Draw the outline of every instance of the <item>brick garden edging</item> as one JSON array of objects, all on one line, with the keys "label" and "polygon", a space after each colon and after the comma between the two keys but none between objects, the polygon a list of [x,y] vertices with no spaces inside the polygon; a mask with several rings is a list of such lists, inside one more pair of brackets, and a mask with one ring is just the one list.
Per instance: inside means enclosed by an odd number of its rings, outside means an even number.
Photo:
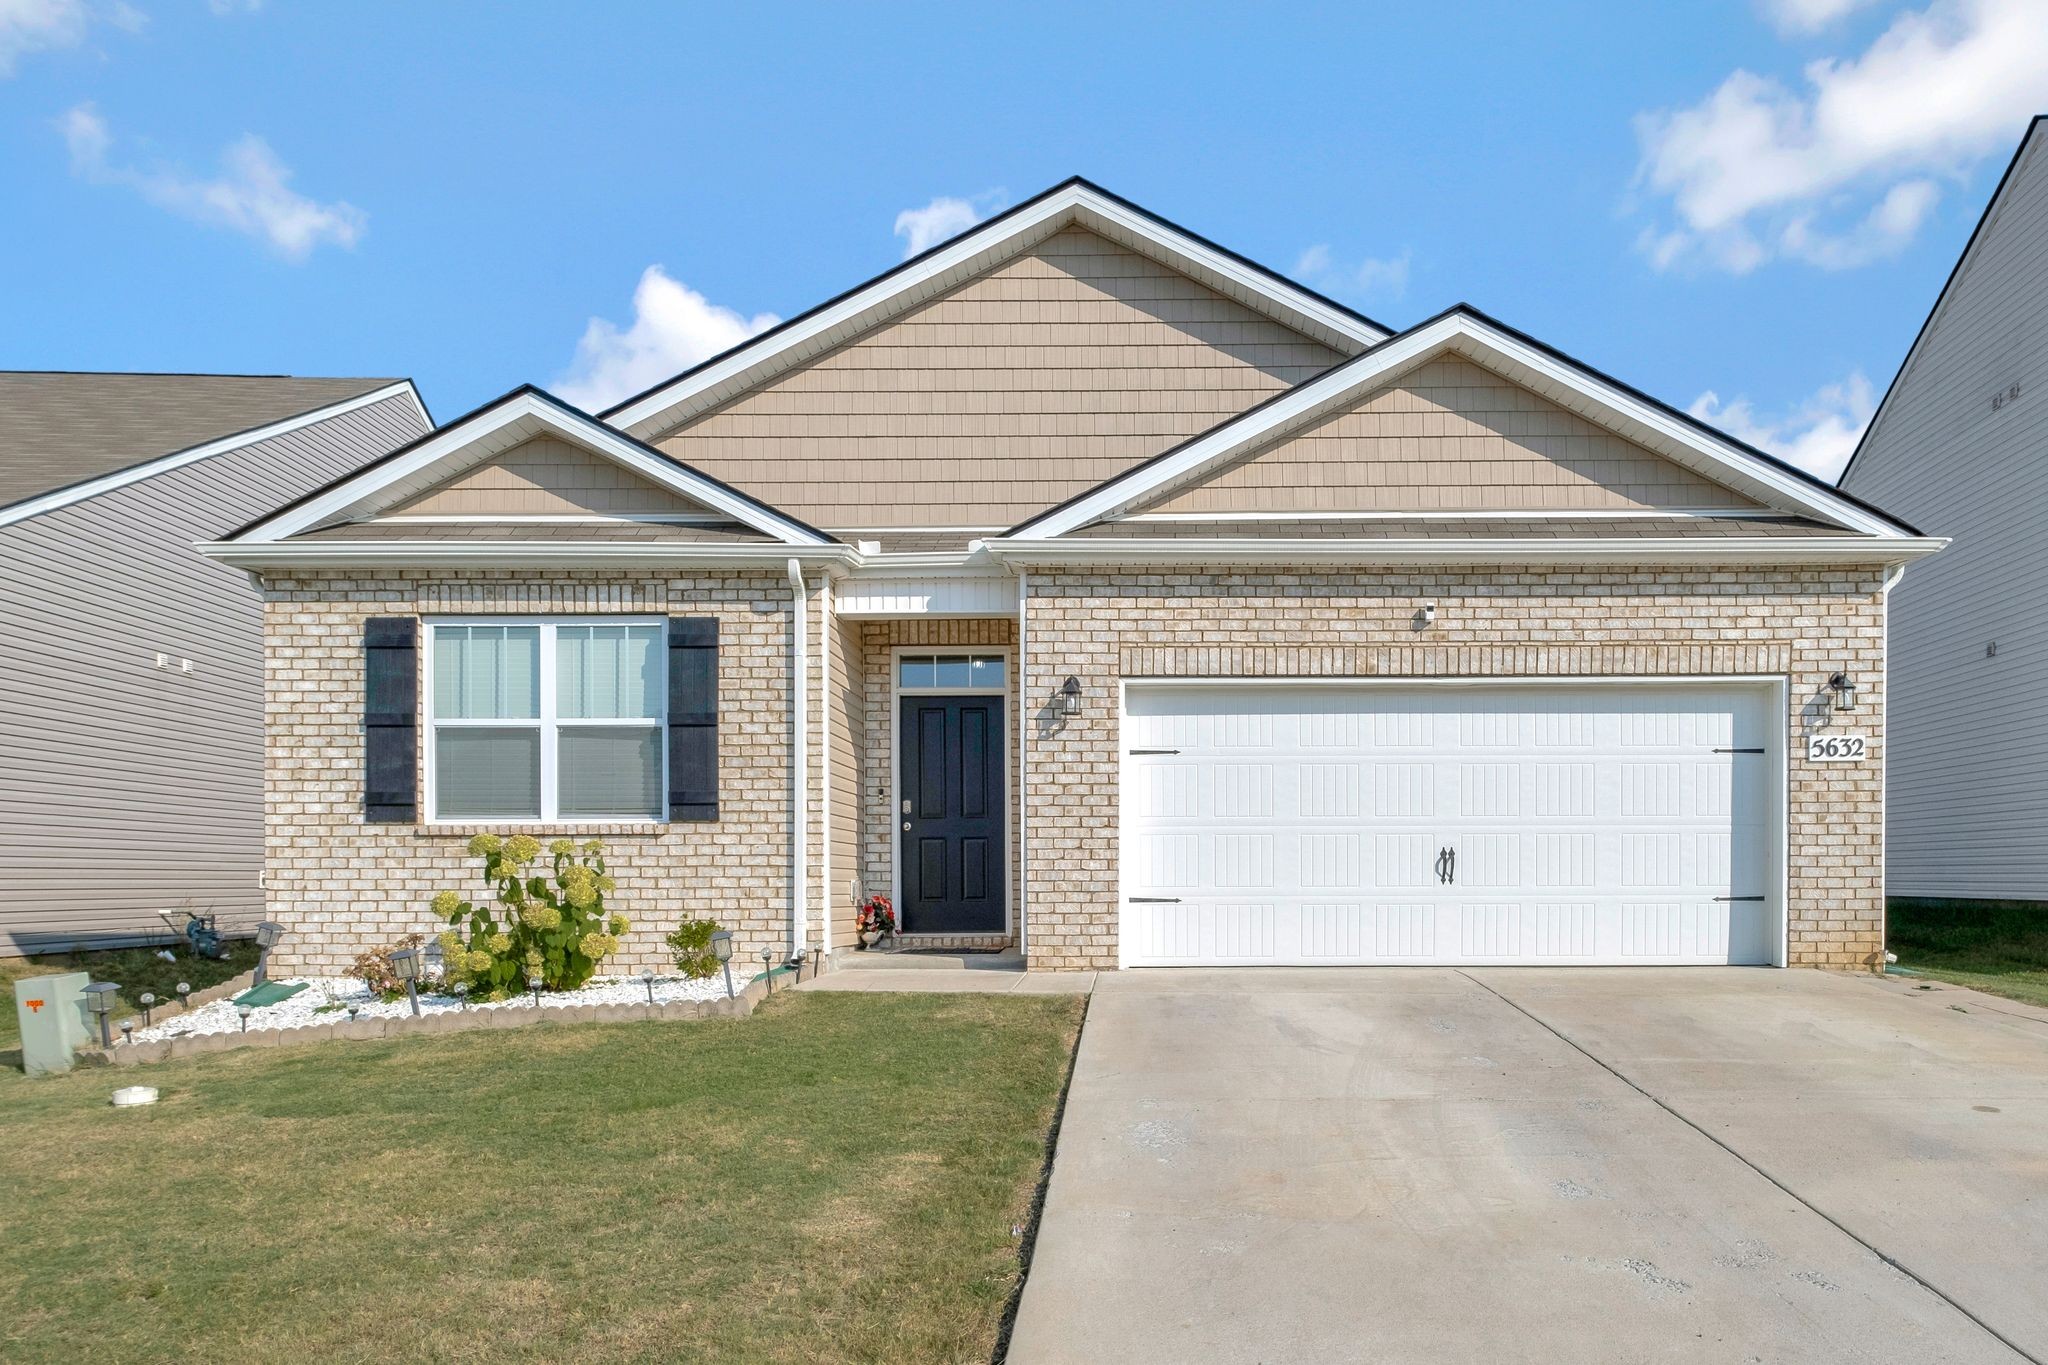
[{"label": "brick garden edging", "polygon": [[[730,999],[706,1001],[675,1001],[657,1004],[599,1004],[558,1007],[514,1007],[449,1010],[426,1015],[364,1018],[286,1029],[256,1029],[245,1032],[207,1034],[143,1042],[118,1042],[110,1049],[80,1049],[76,1060],[85,1065],[138,1066],[210,1053],[258,1047],[288,1047],[340,1040],[361,1040],[525,1027],[540,1024],[748,1017],[768,994],[766,980],[756,979]],[[248,987],[248,974],[192,997],[195,1007]]]}]

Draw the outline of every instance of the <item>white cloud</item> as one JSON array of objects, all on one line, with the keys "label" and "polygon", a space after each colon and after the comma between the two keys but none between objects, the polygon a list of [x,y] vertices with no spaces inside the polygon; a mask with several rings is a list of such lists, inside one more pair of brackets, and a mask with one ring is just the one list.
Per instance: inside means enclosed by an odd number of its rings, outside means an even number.
[{"label": "white cloud", "polygon": [[1700,395],[1688,409],[1690,414],[1749,444],[1777,456],[1830,482],[1837,480],[1876,410],[1876,396],[1869,381],[1859,370],[1838,382],[1825,385],[1787,412],[1774,415],[1760,415],[1746,397],[1724,404],[1712,389]]},{"label": "white cloud", "polygon": [[264,140],[250,133],[230,144],[221,154],[221,174],[210,178],[194,176],[174,167],[139,168],[110,161],[113,138],[107,124],[90,102],[70,109],[58,123],[69,150],[73,173],[89,182],[127,187],[163,209],[195,221],[225,227],[258,239],[289,260],[301,261],[323,243],[352,249],[367,227],[367,214],[346,202],[317,203],[289,187],[291,172]]},{"label": "white cloud", "polygon": [[1786,34],[1804,34],[1817,32],[1828,27],[1853,12],[1872,4],[1875,0],[1762,0],[1762,8],[1775,27]]},{"label": "white cloud", "polygon": [[604,318],[591,318],[567,371],[557,380],[555,391],[567,401],[594,414],[628,396],[652,386],[775,325],[780,319],[766,312],[749,318],[716,304],[668,275],[658,263],[645,269],[633,294],[634,321],[624,329]]},{"label": "white cloud", "polygon": [[1328,244],[1315,244],[1304,250],[1297,259],[1292,273],[1297,278],[1325,292],[1341,296],[1380,295],[1397,299],[1405,293],[1412,264],[1412,249],[1404,248],[1396,257],[1366,258],[1354,264],[1337,262]]},{"label": "white cloud", "polygon": [[1892,255],[1906,245],[1931,213],[1940,194],[1936,177],[1959,175],[1987,155],[2016,144],[2029,116],[2048,102],[2048,0],[1937,0],[1925,10],[1901,14],[1859,57],[1818,59],[1804,67],[1801,91],[1745,70],[1735,71],[1708,98],[1689,108],[1644,115],[1637,120],[1643,153],[1637,181],[1667,201],[1674,221],[1645,230],[1638,244],[1658,269],[1699,262],[1742,274],[1779,255],[1839,269]]},{"label": "white cloud", "polygon": [[908,259],[978,223],[984,215],[974,202],[956,197],[938,196],[921,208],[907,209],[896,215],[893,233],[905,239],[904,259]]},{"label": "white cloud", "polygon": [[12,75],[20,57],[35,51],[73,47],[83,41],[94,17],[82,0],[0,0],[0,76]]},{"label": "white cloud", "polygon": [[263,8],[264,0],[208,0],[209,8],[214,15],[221,16],[258,12]]}]

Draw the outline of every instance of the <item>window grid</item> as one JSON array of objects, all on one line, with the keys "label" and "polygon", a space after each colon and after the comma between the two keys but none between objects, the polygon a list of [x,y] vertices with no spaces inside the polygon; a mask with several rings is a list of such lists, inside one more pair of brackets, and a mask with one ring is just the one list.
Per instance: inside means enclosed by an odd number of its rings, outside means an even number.
[{"label": "window grid", "polygon": [[[439,715],[438,679],[430,676],[422,690],[428,701],[425,763],[431,823],[479,823],[542,824],[566,822],[658,823],[666,816],[667,746],[659,741],[665,724],[666,654],[661,618],[612,618],[543,620],[512,618],[428,621],[429,648],[425,653],[429,670],[435,669],[442,632],[468,634],[469,627],[533,627],[539,631],[537,650],[537,716],[516,718],[444,718]],[[445,729],[503,729],[539,732],[538,815],[443,814],[437,740]],[[647,670],[653,675],[649,688],[658,714],[651,716],[601,717],[566,717],[559,715],[559,631],[593,627],[639,627],[653,633]],[[641,810],[606,813],[584,811],[562,815],[559,756],[562,731],[647,730],[654,732],[652,799]],[[584,657],[587,698],[589,653]]]}]

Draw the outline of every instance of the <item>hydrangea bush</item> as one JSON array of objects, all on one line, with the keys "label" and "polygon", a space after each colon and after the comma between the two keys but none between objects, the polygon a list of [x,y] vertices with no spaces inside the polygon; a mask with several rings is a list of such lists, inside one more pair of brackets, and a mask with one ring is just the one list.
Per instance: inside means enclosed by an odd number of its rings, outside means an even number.
[{"label": "hydrangea bush", "polygon": [[604,898],[615,886],[605,867],[602,842],[557,840],[548,847],[551,864],[541,863],[540,841],[525,834],[504,838],[484,833],[470,840],[469,853],[484,860],[484,877],[495,887],[497,904],[467,902],[454,891],[439,892],[432,908],[452,927],[439,936],[446,982],[466,985],[475,998],[498,999],[525,989],[530,976],[538,975],[545,990],[572,990],[585,984],[605,957],[615,952],[630,926],[625,916],[605,913]]}]

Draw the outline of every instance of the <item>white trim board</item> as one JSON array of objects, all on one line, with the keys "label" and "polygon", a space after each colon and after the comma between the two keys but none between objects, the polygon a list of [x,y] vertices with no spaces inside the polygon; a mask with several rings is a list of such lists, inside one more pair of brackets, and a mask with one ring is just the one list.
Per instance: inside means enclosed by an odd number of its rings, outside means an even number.
[{"label": "white trim board", "polygon": [[1794,510],[1871,536],[1898,536],[1909,530],[1683,420],[1582,367],[1571,364],[1467,310],[1459,309],[1416,327],[1068,503],[1017,525],[1007,535],[1043,539],[1063,536],[1184,485],[1229,460],[1329,416],[1422,363],[1446,353],[1459,354],[1676,463],[1779,510]]},{"label": "white trim board", "polygon": [[604,421],[649,440],[703,412],[1023,252],[1068,226],[1081,226],[1195,278],[1199,282],[1346,355],[1355,355],[1387,338],[1383,330],[1271,272],[1252,265],[1082,181],[1074,179],[963,234],[867,284],[603,414]]},{"label": "white trim board", "polygon": [[345,400],[155,458],[145,462],[42,494],[0,509],[0,527],[14,524],[231,451],[264,441],[402,395],[409,396],[424,428],[433,426],[412,380],[402,380]]},{"label": "white trim board", "polygon": [[831,543],[821,534],[555,400],[534,388],[516,391],[389,457],[254,525],[232,539],[233,544],[272,544],[337,519],[372,515],[540,434],[553,434],[593,454],[611,460],[650,481],[789,545],[810,546]]},{"label": "white trim board", "polygon": [[1320,566],[1483,565],[1823,564],[1894,564],[1936,553],[1949,542],[1940,538],[1844,534],[1839,536],[1518,538],[1370,539],[1062,538],[1058,537],[991,541],[988,551],[1001,562],[1017,566],[1156,565],[1190,566],[1237,565],[1307,568]]}]

